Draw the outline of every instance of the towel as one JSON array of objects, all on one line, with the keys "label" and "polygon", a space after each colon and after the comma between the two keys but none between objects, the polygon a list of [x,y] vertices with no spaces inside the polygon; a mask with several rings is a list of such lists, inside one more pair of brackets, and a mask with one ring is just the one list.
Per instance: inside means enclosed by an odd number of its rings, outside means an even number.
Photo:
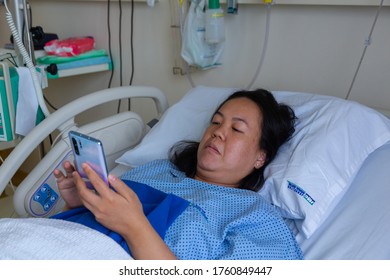
[{"label": "towel", "polygon": [[22,136],[26,136],[44,117],[43,113],[39,107],[33,80],[30,73],[29,69],[25,67],[17,67],[16,69],[18,73],[19,78],[18,95],[18,100],[16,108],[15,133]]}]

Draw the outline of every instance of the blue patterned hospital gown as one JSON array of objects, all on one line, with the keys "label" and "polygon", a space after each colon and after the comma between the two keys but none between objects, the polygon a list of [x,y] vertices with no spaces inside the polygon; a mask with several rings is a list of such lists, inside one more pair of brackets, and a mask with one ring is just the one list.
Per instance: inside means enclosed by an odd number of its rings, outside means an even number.
[{"label": "blue patterned hospital gown", "polygon": [[164,240],[169,247],[179,259],[286,259],[303,259],[302,252],[292,234],[276,209],[259,195],[252,191],[216,186],[186,177],[184,173],[180,171],[171,163],[167,160],[157,160],[131,170],[122,176],[122,179],[135,181],[146,184],[166,193],[171,193],[190,201],[190,205],[173,223],[166,232]]}]

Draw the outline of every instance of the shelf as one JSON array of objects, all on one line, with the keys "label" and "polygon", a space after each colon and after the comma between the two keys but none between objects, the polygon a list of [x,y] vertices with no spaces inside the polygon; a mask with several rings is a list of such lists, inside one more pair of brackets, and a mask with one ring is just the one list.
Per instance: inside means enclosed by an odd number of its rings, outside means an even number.
[{"label": "shelf", "polygon": [[48,67],[49,65],[54,64],[57,66],[57,73],[53,74],[49,73],[50,71],[46,70],[47,76],[50,79],[54,79],[78,75],[98,72],[112,70],[112,62],[108,55],[106,55],[104,50],[95,50],[93,54],[91,52],[90,57],[85,57],[85,55],[82,59],[80,54],[80,59],[62,58],[54,59],[50,56],[37,58],[37,62],[38,66]]},{"label": "shelf", "polygon": [[[112,65],[109,61],[104,63],[84,66],[71,68],[67,69],[59,69],[57,74],[53,75],[49,73],[47,73],[47,77],[50,79],[55,79],[59,78],[79,75],[92,73],[111,70],[112,69]],[[15,54],[14,50],[6,49],[0,49],[0,58],[2,57],[7,58],[9,54],[14,56],[14,58],[16,58],[16,54]],[[35,51],[35,56],[38,57],[44,55],[44,51]],[[61,66],[58,67],[61,68]]]},{"label": "shelf", "polygon": [[89,66],[73,68],[69,69],[58,70],[58,71],[57,75],[52,75],[48,73],[47,74],[48,78],[51,79],[73,76],[98,72],[111,70],[111,66],[108,62],[103,64],[93,65]]}]

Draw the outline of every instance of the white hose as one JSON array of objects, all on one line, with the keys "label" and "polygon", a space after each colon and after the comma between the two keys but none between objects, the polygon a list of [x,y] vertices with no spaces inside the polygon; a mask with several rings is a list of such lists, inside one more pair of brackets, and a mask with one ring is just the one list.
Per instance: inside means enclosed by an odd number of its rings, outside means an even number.
[{"label": "white hose", "polygon": [[255,73],[252,79],[246,88],[247,89],[251,89],[251,88],[258,77],[264,62],[267,48],[268,44],[269,32],[270,18],[271,12],[271,8],[272,2],[271,4],[267,4],[266,23],[266,27],[264,40],[263,47],[259,63]]},{"label": "white hose", "polygon": [[350,99],[349,98],[353,87],[357,76],[364,58],[365,56],[366,51],[368,47],[371,43],[372,39],[372,35],[380,12],[383,6],[383,4],[384,0],[381,0],[381,1],[377,10],[377,12],[368,37],[365,41],[365,46],[364,48],[357,67],[356,69],[351,83],[347,94],[345,97],[346,100]]},{"label": "white hose", "polygon": [[[33,82],[38,102],[41,109],[45,116],[46,117],[50,115],[50,113],[45,103],[41,86],[38,77],[36,69],[29,56],[18,31],[14,23],[12,15],[7,6],[7,1],[3,1],[6,8],[6,19],[7,21],[13,36],[14,42],[17,46],[20,52],[23,57],[30,72]],[[42,73],[43,76],[46,73]]]}]

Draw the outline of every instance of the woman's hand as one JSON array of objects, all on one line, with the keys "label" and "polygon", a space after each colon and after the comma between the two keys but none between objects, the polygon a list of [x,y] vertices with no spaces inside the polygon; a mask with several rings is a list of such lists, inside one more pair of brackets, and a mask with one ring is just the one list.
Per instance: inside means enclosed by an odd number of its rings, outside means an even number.
[{"label": "woman's hand", "polygon": [[90,166],[86,164],[82,164],[83,170],[94,187],[96,191],[90,189],[86,187],[85,183],[77,172],[72,172],[80,198],[85,207],[89,209],[94,215],[97,221],[106,227],[119,234],[125,239],[135,259],[175,259],[174,255],[151,225],[144,214],[141,202],[139,200],[137,194],[122,181],[111,173],[108,178],[111,189]]},{"label": "woman's hand", "polygon": [[55,169],[53,173],[57,181],[57,185],[60,193],[66,204],[66,208],[69,209],[76,208],[82,206],[82,203],[77,190],[75,182],[74,183],[73,172],[76,170],[68,160],[63,163],[63,167],[65,171],[65,175],[59,169]]},{"label": "woman's hand", "polygon": [[130,189],[123,181],[111,174],[108,177],[111,188],[107,185],[93,169],[87,164],[82,164],[83,171],[85,172],[94,188],[94,191],[88,188],[78,172],[73,172],[73,177],[75,181],[79,196],[84,206],[90,210],[94,215],[97,221],[106,227],[122,235],[126,230],[134,228],[139,221],[146,218],[143,212],[142,206],[135,192]]}]

